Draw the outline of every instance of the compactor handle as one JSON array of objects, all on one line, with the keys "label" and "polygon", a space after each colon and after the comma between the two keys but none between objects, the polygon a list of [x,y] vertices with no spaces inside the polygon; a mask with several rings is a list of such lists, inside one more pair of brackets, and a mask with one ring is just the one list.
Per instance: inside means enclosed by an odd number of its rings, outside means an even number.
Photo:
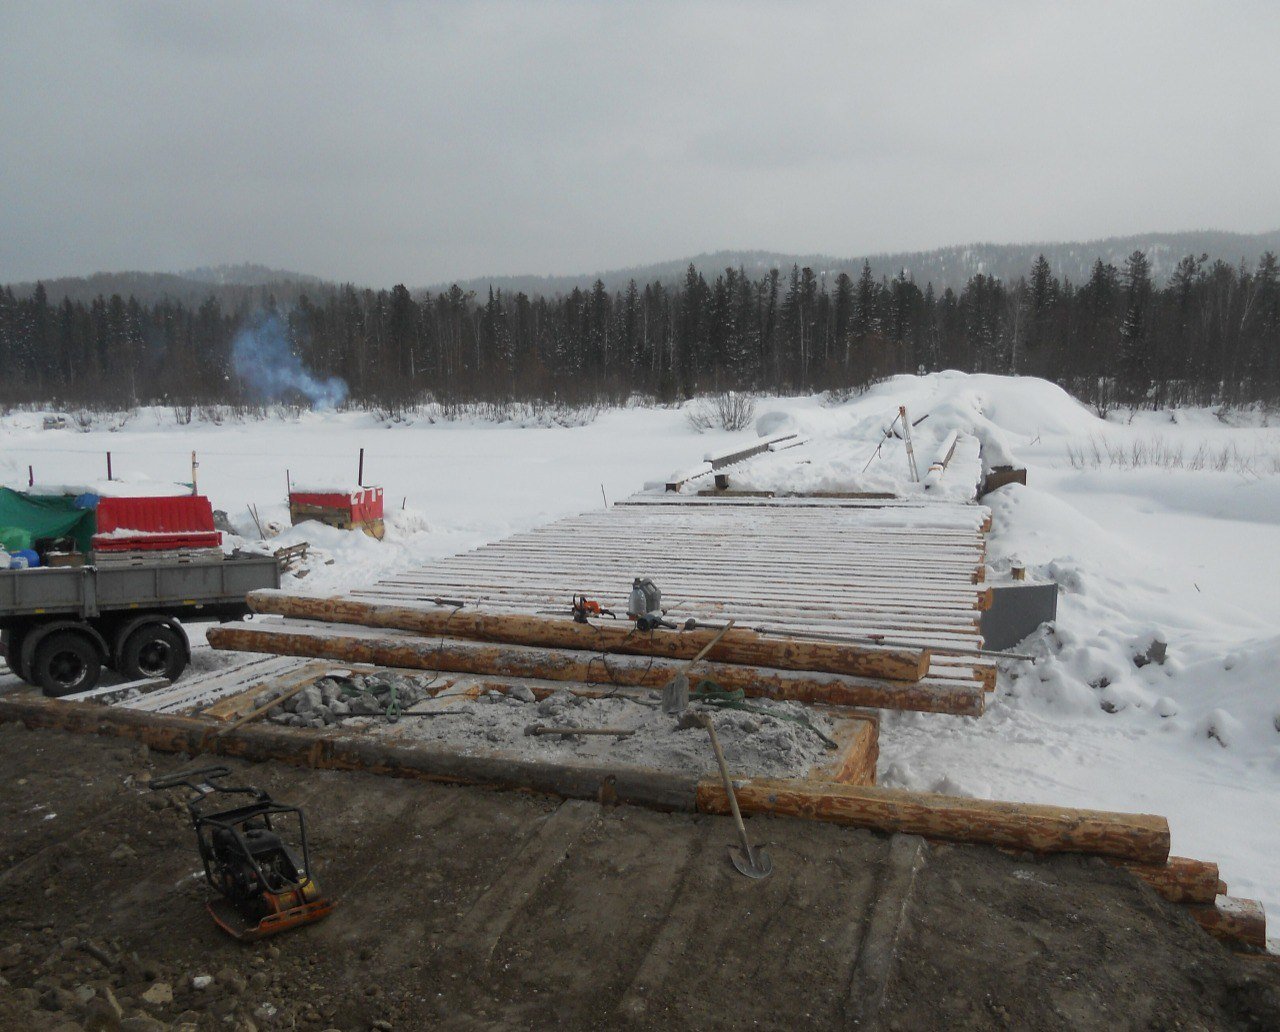
[{"label": "compactor handle", "polygon": [[231,774],[230,768],[223,765],[198,768],[181,772],[164,777],[152,780],[150,786],[152,790],[163,790],[184,786],[204,795],[202,785]]}]

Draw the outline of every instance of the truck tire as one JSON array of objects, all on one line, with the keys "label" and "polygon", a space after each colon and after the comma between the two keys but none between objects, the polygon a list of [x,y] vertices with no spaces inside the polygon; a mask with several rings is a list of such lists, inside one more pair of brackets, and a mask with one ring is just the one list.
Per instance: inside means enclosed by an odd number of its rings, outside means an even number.
[{"label": "truck tire", "polygon": [[164,678],[174,682],[186,667],[188,656],[188,643],[180,632],[168,624],[156,622],[142,625],[131,632],[120,648],[119,673],[127,680],[138,680],[148,678]]},{"label": "truck tire", "polygon": [[47,696],[58,697],[89,690],[97,685],[101,672],[101,659],[98,647],[89,636],[71,630],[51,632],[36,646],[29,670],[25,671],[26,679],[40,687]]}]

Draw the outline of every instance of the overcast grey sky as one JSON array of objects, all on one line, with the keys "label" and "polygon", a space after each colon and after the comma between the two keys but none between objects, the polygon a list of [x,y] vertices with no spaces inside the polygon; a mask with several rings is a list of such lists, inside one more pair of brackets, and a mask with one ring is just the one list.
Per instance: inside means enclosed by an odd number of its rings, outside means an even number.
[{"label": "overcast grey sky", "polygon": [[732,247],[847,255],[985,240],[1082,239],[1129,232],[1207,228],[1255,231],[1280,227],[1280,3],[767,3],[127,3],[0,0],[0,280],[247,261],[382,285],[491,274],[586,272]]}]

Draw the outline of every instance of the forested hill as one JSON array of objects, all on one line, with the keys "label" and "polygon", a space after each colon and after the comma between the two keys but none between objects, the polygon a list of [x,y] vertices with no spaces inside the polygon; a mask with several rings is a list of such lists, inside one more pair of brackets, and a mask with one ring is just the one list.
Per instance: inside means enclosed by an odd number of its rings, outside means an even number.
[{"label": "forested hill", "polygon": [[[598,279],[610,293],[625,290],[631,280],[642,286],[658,282],[671,287],[683,281],[691,264],[710,281],[727,268],[742,269],[752,280],[767,275],[771,269],[807,268],[832,281],[842,272],[856,277],[867,260],[875,278],[895,279],[902,271],[922,289],[931,282],[938,294],[949,287],[959,293],[978,272],[1010,284],[1024,275],[1041,253],[1061,278],[1079,284],[1087,280],[1096,259],[1119,267],[1135,249],[1147,254],[1154,282],[1165,283],[1183,256],[1205,254],[1228,263],[1254,265],[1265,252],[1280,252],[1280,229],[1256,234],[1204,231],[1141,234],[1086,242],[1058,242],[1015,244],[974,244],[921,251],[844,258],[763,251],[720,251],[646,265],[578,275],[481,277],[456,281],[463,291],[483,297],[491,287],[507,294],[553,297],[591,288]],[[148,305],[166,299],[194,306],[214,296],[223,306],[238,307],[262,296],[265,288],[283,305],[294,304],[303,292],[313,297],[333,285],[313,276],[246,263],[202,268],[176,273],[119,272],[43,280],[46,295],[54,304],[66,297],[79,304],[116,294]],[[447,290],[455,281],[424,286],[407,270],[401,279],[417,294]],[[14,297],[30,297],[35,282],[10,284]]]},{"label": "forested hill", "polygon": [[[135,271],[101,272],[82,277],[67,277],[42,280],[47,296],[56,302],[68,297],[73,303],[89,303],[99,296],[107,298],[116,295],[126,298],[133,297],[144,304],[153,304],[165,299],[196,306],[213,295],[224,305],[236,305],[255,300],[266,287],[283,303],[291,303],[303,291],[327,286],[319,277],[276,269],[253,263],[241,263],[233,265],[208,266],[176,273],[162,273]],[[34,281],[11,284],[15,297],[29,297],[37,286]]]},{"label": "forested hill", "polygon": [[[535,276],[488,276],[457,282],[462,289],[483,296],[491,286],[506,293],[553,296],[591,287],[598,278],[609,291],[624,290],[633,278],[640,285],[657,282],[670,286],[683,280],[690,264],[710,280],[728,268],[740,269],[755,279],[773,269],[788,270],[794,265],[833,279],[842,272],[857,277],[865,260],[876,277],[895,278],[902,271],[922,288],[930,282],[939,293],[948,287],[959,292],[977,272],[1010,283],[1024,275],[1041,253],[1060,276],[1077,284],[1087,280],[1096,259],[1119,266],[1137,249],[1148,256],[1156,283],[1169,279],[1182,256],[1203,254],[1232,263],[1256,264],[1263,253],[1280,251],[1279,230],[1247,234],[1211,230],[1130,235],[1083,242],[1051,242],[1016,244],[978,243],[923,251],[876,254],[842,258],[817,254],[788,254],[765,251],[721,251],[670,261],[583,275]],[[434,292],[450,287],[452,281],[429,287]]]}]

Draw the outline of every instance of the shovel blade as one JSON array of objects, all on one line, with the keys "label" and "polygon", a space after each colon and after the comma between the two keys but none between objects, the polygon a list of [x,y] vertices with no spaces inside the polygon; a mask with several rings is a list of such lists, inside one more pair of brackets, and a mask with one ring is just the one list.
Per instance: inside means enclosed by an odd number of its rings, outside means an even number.
[{"label": "shovel blade", "polygon": [[730,846],[728,851],[731,862],[737,871],[747,877],[758,880],[766,878],[772,873],[773,867],[771,857],[763,847],[755,847],[749,853],[740,846]]},{"label": "shovel blade", "polygon": [[689,681],[686,673],[679,672],[663,687],[662,702],[663,713],[677,715],[684,712],[689,703]]}]

